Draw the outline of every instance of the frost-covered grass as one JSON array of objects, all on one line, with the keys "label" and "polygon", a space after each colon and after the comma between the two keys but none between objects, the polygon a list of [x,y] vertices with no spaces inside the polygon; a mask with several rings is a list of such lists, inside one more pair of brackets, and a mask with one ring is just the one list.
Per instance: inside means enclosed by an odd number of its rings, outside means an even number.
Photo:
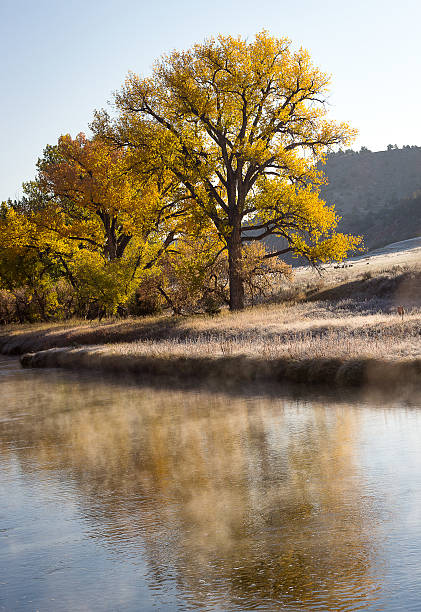
[{"label": "frost-covered grass", "polygon": [[106,346],[97,350],[110,354],[138,355],[156,357],[182,356],[189,357],[213,357],[231,355],[244,355],[268,359],[286,358],[297,359],[330,358],[377,358],[388,359],[421,358],[421,341],[420,337],[421,317],[412,328],[405,327],[406,333],[403,335],[390,327],[386,330],[369,328],[356,330],[343,328],[330,330],[314,329],[306,332],[290,333],[269,339],[259,336],[239,339],[233,338],[227,339],[223,336],[213,338],[199,337],[193,340],[138,341],[131,343],[118,343]]},{"label": "frost-covered grass", "polygon": [[263,306],[236,314],[224,314],[214,318],[204,317],[177,318],[165,317],[109,323],[98,325],[78,325],[64,329],[52,327],[0,336],[0,348],[9,353],[32,352],[54,347],[93,345],[98,350],[116,355],[139,355],[155,357],[176,356],[216,357],[226,355],[245,355],[269,359],[289,357],[294,359],[371,357],[387,359],[400,359],[410,357],[421,357],[421,311],[417,307],[405,313],[403,318],[395,312],[379,312],[375,314],[353,313],[342,305],[335,308],[330,304],[316,302],[298,304],[290,306]]}]

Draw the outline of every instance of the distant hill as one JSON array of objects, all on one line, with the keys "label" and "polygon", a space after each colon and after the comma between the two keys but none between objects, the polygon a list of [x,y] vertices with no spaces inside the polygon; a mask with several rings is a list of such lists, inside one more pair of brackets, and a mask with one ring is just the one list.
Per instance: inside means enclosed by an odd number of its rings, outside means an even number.
[{"label": "distant hill", "polygon": [[329,203],[333,203],[338,213],[342,218],[339,227],[341,231],[363,235],[366,248],[377,248],[389,243],[408,239],[421,235],[421,147],[412,147],[406,146],[401,149],[390,146],[387,151],[373,152],[363,149],[359,152],[352,151],[340,152],[330,155],[326,164],[322,167],[330,183],[322,188],[322,197]]},{"label": "distant hill", "polygon": [[351,214],[348,216],[345,212],[343,218],[340,223],[341,228],[351,233],[364,236],[364,244],[369,249],[375,249],[391,243],[415,238],[421,235],[421,192],[413,196],[415,197],[392,201],[374,211],[361,212],[360,214]]},{"label": "distant hill", "polygon": [[[334,204],[337,212],[342,218],[338,226],[339,231],[363,236],[366,249],[378,248],[388,244],[421,236],[421,147],[405,146],[400,149],[390,144],[387,151],[372,152],[364,148],[359,152],[351,150],[338,152],[328,156],[326,164],[320,167],[327,176],[329,183],[321,189],[321,197],[329,204]],[[271,236],[265,241],[270,249],[277,250],[286,246],[284,241]],[[286,256],[285,260],[294,265],[304,264],[302,259]]]}]

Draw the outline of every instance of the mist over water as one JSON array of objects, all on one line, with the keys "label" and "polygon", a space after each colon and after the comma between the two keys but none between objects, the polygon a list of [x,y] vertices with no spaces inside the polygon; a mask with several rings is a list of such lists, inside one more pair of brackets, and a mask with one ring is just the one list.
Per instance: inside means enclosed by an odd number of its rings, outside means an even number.
[{"label": "mist over water", "polygon": [[303,397],[277,389],[213,389],[165,388],[53,370],[20,370],[16,361],[0,359],[0,610],[348,610],[415,610],[421,608],[420,572],[421,562],[421,449],[421,402],[348,397]]}]

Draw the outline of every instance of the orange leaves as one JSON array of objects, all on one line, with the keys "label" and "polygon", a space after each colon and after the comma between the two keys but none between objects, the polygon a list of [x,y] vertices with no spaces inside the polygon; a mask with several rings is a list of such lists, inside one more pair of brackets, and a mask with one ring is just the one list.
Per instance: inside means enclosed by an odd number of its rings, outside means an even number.
[{"label": "orange leaves", "polygon": [[99,209],[111,213],[116,210],[128,210],[133,206],[134,188],[129,182],[124,174],[124,157],[121,151],[111,147],[99,139],[89,140],[82,132],[74,140],[69,135],[61,136],[54,150],[54,158],[44,158],[39,165],[40,174],[39,179],[43,188],[55,198],[62,200],[66,198],[74,204],[95,213]]}]

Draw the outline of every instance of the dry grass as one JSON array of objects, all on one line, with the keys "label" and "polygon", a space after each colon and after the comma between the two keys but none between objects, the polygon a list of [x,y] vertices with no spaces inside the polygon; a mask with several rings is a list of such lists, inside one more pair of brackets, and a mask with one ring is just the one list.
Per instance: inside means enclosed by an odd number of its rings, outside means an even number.
[{"label": "dry grass", "polygon": [[[403,321],[395,314],[382,314],[352,317],[348,316],[323,317],[323,308],[318,313],[320,318],[294,319],[297,313],[308,314],[308,310],[302,305],[287,310],[286,320],[267,323],[278,310],[261,308],[259,315],[253,310],[252,323],[246,313],[218,318],[219,326],[210,329],[202,319],[179,321],[172,330],[173,337],[148,339],[81,347],[46,350],[22,357],[22,364],[28,367],[56,367],[104,370],[115,374],[130,373],[136,376],[156,376],[186,380],[216,379],[224,383],[240,383],[252,380],[281,381],[349,386],[373,385],[393,389],[404,385],[408,388],[418,388],[421,378],[421,312],[412,312]],[[24,346],[18,342],[19,351]]]},{"label": "dry grass", "polygon": [[405,313],[403,321],[395,311],[371,314],[353,313],[341,303],[334,305],[328,302],[308,302],[293,305],[277,306],[261,306],[235,314],[226,312],[214,318],[202,316],[185,318],[177,317],[159,317],[97,324],[55,325],[6,331],[0,337],[0,350],[6,353],[15,354],[57,347],[89,345],[112,345],[112,351],[140,353],[202,355],[239,354],[277,356],[289,354],[299,356],[361,354],[385,356],[392,358],[398,356],[415,356],[419,354],[421,341],[421,310],[417,307]]},{"label": "dry grass", "polygon": [[[341,330],[327,333],[323,336],[316,336],[311,332],[292,335],[287,339],[280,337],[268,342],[261,338],[240,340],[219,338],[213,339],[200,339],[191,341],[170,340],[158,342],[150,341],[143,341],[131,343],[119,343],[104,347],[95,347],[96,351],[106,354],[160,357],[180,356],[201,358],[205,357],[234,356],[243,355],[268,359],[288,358],[293,359],[338,358],[342,359],[373,358],[390,359],[421,358],[421,342],[419,334],[408,338],[402,338],[387,334],[379,334],[376,338],[368,335],[352,335]],[[421,320],[418,325],[421,329]]]}]

